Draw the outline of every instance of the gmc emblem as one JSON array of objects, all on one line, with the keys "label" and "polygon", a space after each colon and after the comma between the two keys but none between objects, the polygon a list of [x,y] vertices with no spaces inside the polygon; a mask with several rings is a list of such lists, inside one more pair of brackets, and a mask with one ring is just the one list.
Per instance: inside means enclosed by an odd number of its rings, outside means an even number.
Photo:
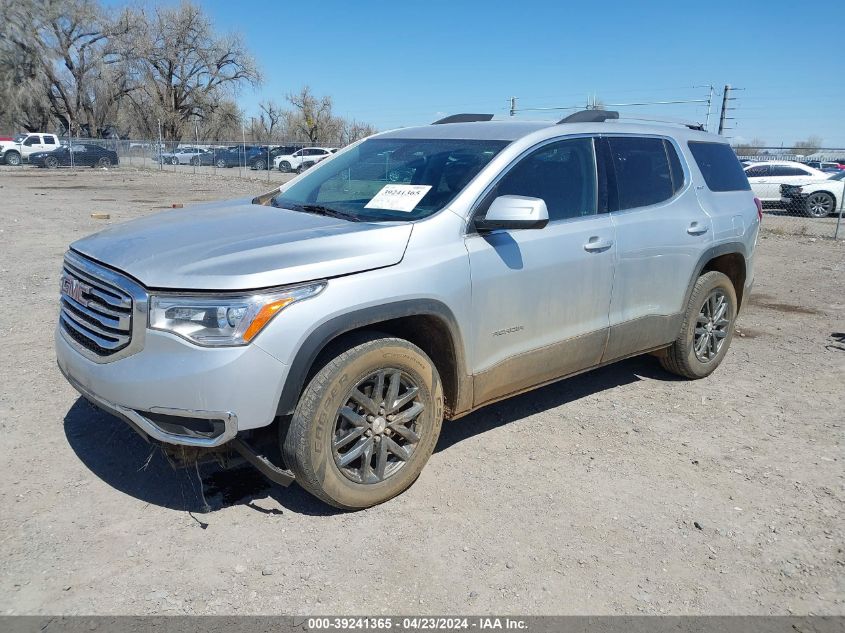
[{"label": "gmc emblem", "polygon": [[84,295],[91,291],[91,287],[74,278],[66,274],[61,278],[61,294],[66,296],[81,305],[87,307],[89,302]]}]

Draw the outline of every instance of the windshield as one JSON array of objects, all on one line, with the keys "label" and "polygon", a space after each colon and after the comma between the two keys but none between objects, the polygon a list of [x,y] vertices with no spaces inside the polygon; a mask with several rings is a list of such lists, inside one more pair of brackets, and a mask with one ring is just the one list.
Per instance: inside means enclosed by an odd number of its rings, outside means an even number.
[{"label": "windshield", "polygon": [[14,137],[13,141],[16,143],[20,143],[28,137],[28,134],[19,134]]},{"label": "windshield", "polygon": [[446,206],[469,182],[510,141],[490,140],[429,139],[375,139],[367,140],[311,172],[272,200],[273,205],[287,208],[318,207],[359,220],[414,220],[431,215]]},{"label": "windshield", "polygon": [[834,180],[841,180],[845,179],[845,170],[840,170],[839,172],[832,175],[829,179]]}]

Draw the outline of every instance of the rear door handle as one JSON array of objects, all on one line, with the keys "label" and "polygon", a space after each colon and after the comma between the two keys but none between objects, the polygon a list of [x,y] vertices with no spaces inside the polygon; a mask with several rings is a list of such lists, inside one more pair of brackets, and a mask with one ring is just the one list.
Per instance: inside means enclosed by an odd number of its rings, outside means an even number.
[{"label": "rear door handle", "polygon": [[687,233],[691,235],[702,235],[708,231],[708,225],[694,221],[687,227]]},{"label": "rear door handle", "polygon": [[609,249],[613,244],[613,240],[605,239],[601,239],[597,236],[593,236],[589,238],[588,242],[584,244],[584,249],[589,252],[600,252]]}]

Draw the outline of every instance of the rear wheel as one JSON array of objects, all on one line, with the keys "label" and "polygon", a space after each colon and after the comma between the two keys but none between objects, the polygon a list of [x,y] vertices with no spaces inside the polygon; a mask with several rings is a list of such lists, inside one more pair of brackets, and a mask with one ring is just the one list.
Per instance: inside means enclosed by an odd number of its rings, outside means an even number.
[{"label": "rear wheel", "polygon": [[679,336],[660,358],[662,366],[668,371],[690,379],[702,378],[713,372],[723,360],[732,340],[737,310],[736,292],[730,279],[721,272],[712,271],[704,274],[697,280],[690,298]]},{"label": "rear wheel", "polygon": [[200,164],[200,160],[198,157],[194,157],[190,159],[190,164],[193,166],[199,166]]},{"label": "rear wheel", "polygon": [[815,192],[808,196],[805,203],[805,214],[811,217],[818,218],[827,217],[834,209],[836,204],[833,196],[825,192]]},{"label": "rear wheel", "polygon": [[286,461],[301,486],[325,502],[343,509],[359,509],[382,503],[406,490],[416,479],[432,453],[438,438],[443,418],[443,393],[438,373],[428,356],[416,346],[404,340],[371,334],[359,337],[318,372],[304,390],[285,435],[281,440]]},{"label": "rear wheel", "polygon": [[106,156],[100,158],[97,164],[100,167],[106,168],[110,166],[111,166],[112,162],[110,158]]},{"label": "rear wheel", "polygon": [[21,163],[21,159],[20,154],[16,151],[9,151],[4,156],[6,164],[13,166],[19,166]]},{"label": "rear wheel", "polygon": [[255,170],[261,170],[265,168],[265,163],[261,159],[257,159],[253,161],[252,165],[252,169]]},{"label": "rear wheel", "polygon": [[223,159],[218,159],[216,162],[216,167],[221,169],[227,167],[227,162]]},{"label": "rear wheel", "polygon": [[172,157],[170,161],[172,165],[178,165],[179,163],[179,161],[177,157]]}]

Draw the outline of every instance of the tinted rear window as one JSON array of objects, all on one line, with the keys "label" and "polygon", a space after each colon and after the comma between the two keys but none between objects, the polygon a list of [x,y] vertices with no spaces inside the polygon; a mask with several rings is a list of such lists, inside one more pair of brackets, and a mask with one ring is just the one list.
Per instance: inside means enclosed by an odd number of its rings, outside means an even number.
[{"label": "tinted rear window", "polygon": [[637,137],[612,137],[608,139],[610,158],[613,164],[615,174],[618,196],[617,210],[641,207],[660,203],[672,197],[676,190],[673,182],[669,159],[662,139]]},{"label": "tinted rear window", "polygon": [[705,142],[689,142],[688,146],[710,190],[716,192],[737,191],[750,190],[749,182],[732,148],[728,144]]}]

